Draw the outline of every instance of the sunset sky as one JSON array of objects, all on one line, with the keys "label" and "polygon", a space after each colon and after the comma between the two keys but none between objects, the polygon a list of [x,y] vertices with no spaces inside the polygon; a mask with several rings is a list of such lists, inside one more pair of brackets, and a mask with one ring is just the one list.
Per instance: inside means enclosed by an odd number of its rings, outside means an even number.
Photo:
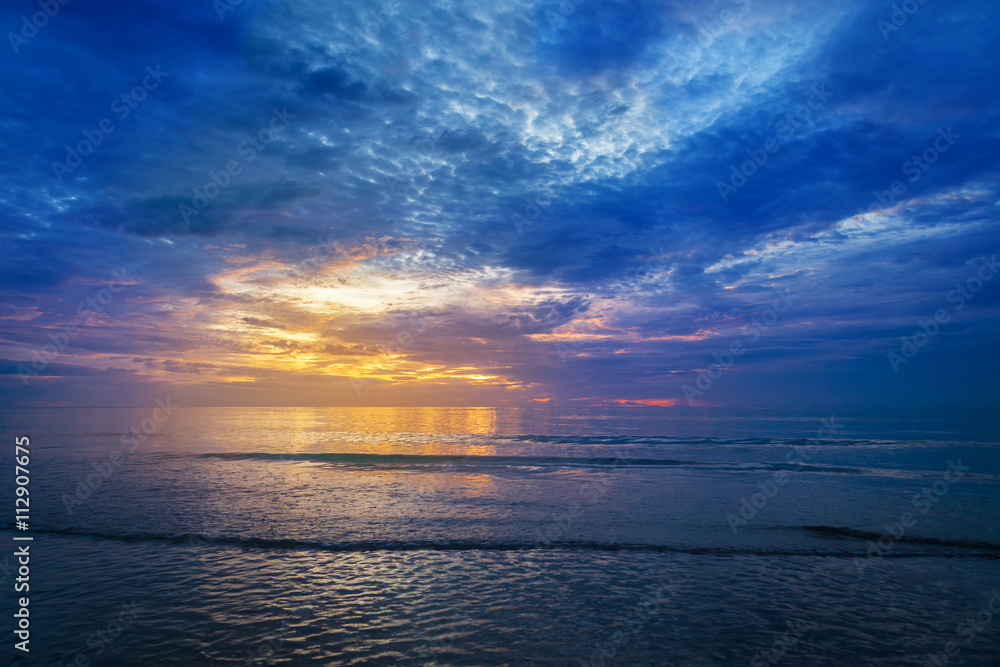
[{"label": "sunset sky", "polygon": [[1000,281],[992,264],[1000,249],[1000,8],[994,2],[927,2],[894,18],[893,4],[806,0],[462,2],[366,1],[92,3],[72,0],[32,33],[22,18],[39,11],[37,2],[7,2],[0,11],[4,38],[0,190],[0,394],[3,405],[144,406],[165,395],[179,405],[933,406],[998,404]]}]

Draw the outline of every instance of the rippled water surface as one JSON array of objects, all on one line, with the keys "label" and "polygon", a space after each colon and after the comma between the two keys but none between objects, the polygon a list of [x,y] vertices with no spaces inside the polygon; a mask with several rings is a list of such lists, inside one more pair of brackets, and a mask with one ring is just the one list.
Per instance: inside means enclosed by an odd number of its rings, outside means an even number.
[{"label": "rippled water surface", "polygon": [[[1000,432],[995,416],[981,411],[883,411],[840,413],[656,409],[585,410],[405,409],[172,409],[170,414],[138,409],[3,410],[3,468],[13,475],[13,436],[31,436],[32,664],[137,664],[759,665],[923,664],[953,641],[950,664],[1000,665],[1000,615],[988,610],[1000,607]],[[5,618],[13,610],[13,557],[0,561]],[[12,485],[4,485],[3,503],[13,508]],[[18,532],[5,522],[4,540]]]}]

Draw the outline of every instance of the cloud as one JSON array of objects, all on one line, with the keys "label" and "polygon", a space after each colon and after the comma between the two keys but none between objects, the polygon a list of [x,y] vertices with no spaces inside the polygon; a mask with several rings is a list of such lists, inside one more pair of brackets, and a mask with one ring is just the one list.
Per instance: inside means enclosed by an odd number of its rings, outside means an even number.
[{"label": "cloud", "polygon": [[[923,9],[886,39],[877,24],[887,8],[829,1],[511,2],[245,2],[220,20],[212,8],[146,0],[121,8],[68,4],[36,37],[0,65],[11,93],[2,124],[9,168],[2,178],[0,353],[15,365],[31,359],[123,265],[136,277],[47,366],[52,375],[19,392],[16,373],[5,397],[21,404],[91,399],[110,405],[165,383],[189,387],[191,400],[236,404],[282,394],[305,400],[336,377],[330,402],[525,402],[666,405],[786,289],[797,302],[705,397],[713,404],[922,404],[995,402],[995,391],[979,380],[960,380],[997,357],[990,350],[1000,294],[994,285],[982,290],[919,358],[896,375],[885,356],[964,279],[979,256],[1000,252],[996,175],[1000,143],[997,43],[1000,13],[992,3],[970,0]],[[140,85],[149,65],[170,74],[122,117],[121,99]],[[53,167],[72,151],[88,153],[60,179]],[[753,172],[723,200],[718,183],[732,184],[733,171]],[[930,152],[943,131],[958,135],[947,151]],[[201,194],[217,191],[195,215],[182,211]],[[291,115],[280,131],[262,134],[281,110]],[[22,14],[6,7],[0,23],[14,27]],[[349,379],[371,381],[360,399]],[[91,392],[73,377],[102,378]],[[115,126],[96,141],[103,118]]]}]

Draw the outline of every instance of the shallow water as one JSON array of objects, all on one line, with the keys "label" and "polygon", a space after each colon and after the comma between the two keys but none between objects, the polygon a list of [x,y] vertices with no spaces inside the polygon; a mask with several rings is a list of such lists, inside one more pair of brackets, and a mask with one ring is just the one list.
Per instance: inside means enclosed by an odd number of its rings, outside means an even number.
[{"label": "shallow water", "polygon": [[[1000,620],[987,611],[994,587],[1000,587],[1000,430],[992,414],[974,411],[803,412],[655,409],[589,410],[399,409],[176,409],[160,423],[151,422],[151,409],[3,410],[4,468],[12,474],[13,435],[31,436],[32,662],[70,665],[79,654],[96,664],[620,664],[624,665],[857,664],[919,665],[954,640],[960,651],[948,664],[998,664]],[[3,614],[14,608],[6,569]],[[3,502],[13,508],[12,485],[4,486]],[[17,532],[5,524],[4,540]]]}]

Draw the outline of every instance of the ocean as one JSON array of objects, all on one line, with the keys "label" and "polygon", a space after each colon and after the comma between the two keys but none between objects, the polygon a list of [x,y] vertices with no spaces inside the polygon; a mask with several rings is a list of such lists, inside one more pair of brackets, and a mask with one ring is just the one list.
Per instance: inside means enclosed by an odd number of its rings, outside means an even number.
[{"label": "ocean", "polygon": [[[2,502],[8,509],[0,558],[7,655],[11,664],[100,665],[998,665],[1000,656],[1000,416],[984,410],[866,410],[812,411],[656,408],[505,409],[477,408],[179,408],[166,399],[145,409],[2,409]],[[15,515],[15,438],[27,437],[30,512]],[[18,599],[29,596],[29,654],[15,648]],[[31,553],[28,592],[15,592],[19,565],[15,550],[26,545]]]}]

